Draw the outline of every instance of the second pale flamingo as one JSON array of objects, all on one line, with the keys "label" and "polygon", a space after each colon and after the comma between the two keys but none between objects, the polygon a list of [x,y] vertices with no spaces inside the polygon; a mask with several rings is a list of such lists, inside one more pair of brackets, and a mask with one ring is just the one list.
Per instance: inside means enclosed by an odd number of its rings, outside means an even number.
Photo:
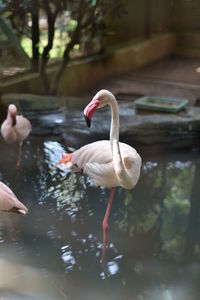
[{"label": "second pale flamingo", "polygon": [[1,133],[4,139],[8,144],[15,143],[15,142],[19,143],[19,149],[17,165],[17,169],[19,169],[20,168],[22,147],[24,139],[27,138],[31,130],[31,124],[29,120],[21,115],[17,115],[17,109],[15,105],[14,104],[10,104],[8,108],[7,117],[5,120],[2,124],[1,129]]},{"label": "second pale flamingo", "polygon": [[18,213],[24,215],[28,212],[28,211],[27,207],[20,202],[10,188],[2,182],[0,180],[0,211],[11,212]]},{"label": "second pale flamingo", "polygon": [[96,186],[101,186],[111,188],[111,191],[103,223],[103,245],[102,260],[104,260],[106,249],[106,245],[109,216],[116,186],[120,186],[126,189],[132,189],[137,183],[140,176],[140,172],[142,160],[136,150],[127,144],[119,142],[119,115],[117,102],[113,94],[107,90],[100,90],[93,98],[91,102],[88,104],[84,110],[85,119],[89,128],[91,124],[92,117],[97,108],[101,108],[107,105],[109,105],[111,109],[111,117],[110,140],[102,140],[88,144],[73,152],[68,154],[63,154],[62,159],[57,163],[60,164],[64,163],[66,168],[71,167],[73,171],[81,171],[92,179]]}]

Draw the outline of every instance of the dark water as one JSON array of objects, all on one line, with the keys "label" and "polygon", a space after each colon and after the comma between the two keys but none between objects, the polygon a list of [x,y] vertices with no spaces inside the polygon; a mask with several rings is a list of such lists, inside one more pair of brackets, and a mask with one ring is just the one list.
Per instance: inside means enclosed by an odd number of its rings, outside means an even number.
[{"label": "dark water", "polygon": [[[136,188],[131,191],[117,188],[109,222],[108,245],[105,266],[100,263],[102,244],[102,222],[109,193],[107,189],[97,189],[88,177],[78,174],[72,174],[68,171],[63,171],[55,167],[56,162],[60,159],[63,151],[70,151],[84,143],[84,128],[79,132],[77,124],[82,125],[75,113],[67,118],[60,113],[32,117],[33,132],[23,145],[22,167],[20,173],[16,173],[17,146],[8,146],[0,139],[0,180],[8,184],[18,197],[29,208],[30,213],[24,217],[4,213],[0,213],[0,299],[43,299],[108,300],[191,300],[200,299],[200,195],[199,191],[200,161],[200,154],[196,149],[173,153],[165,152],[154,155],[152,151],[139,150],[143,159],[142,174]],[[67,126],[68,130],[63,137],[58,131],[59,125],[62,130]]]}]

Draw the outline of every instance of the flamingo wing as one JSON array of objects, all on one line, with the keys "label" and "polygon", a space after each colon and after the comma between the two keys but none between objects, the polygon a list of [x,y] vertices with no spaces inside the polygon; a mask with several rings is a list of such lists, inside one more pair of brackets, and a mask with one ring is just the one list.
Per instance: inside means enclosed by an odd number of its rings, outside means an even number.
[{"label": "flamingo wing", "polygon": [[8,144],[11,143],[15,142],[17,139],[16,131],[8,124],[7,120],[5,120],[2,124],[1,129],[1,133],[4,139]]},{"label": "flamingo wing", "polygon": [[86,164],[84,168],[84,173],[86,174],[94,181],[95,185],[100,186],[109,187],[113,187],[119,185],[118,180],[116,176],[113,164],[113,162],[105,163],[101,164],[94,162],[90,163],[86,163]]},{"label": "flamingo wing", "polygon": [[17,120],[15,128],[17,136],[18,136],[18,141],[23,141],[29,134],[32,128],[30,121],[26,118],[25,118],[21,115],[17,115],[16,120]]},{"label": "flamingo wing", "polygon": [[[102,140],[88,144],[69,154],[65,154],[62,159],[59,163],[64,163],[66,168],[72,166],[72,170],[75,172],[82,171],[92,179],[97,186],[112,187],[119,186],[120,184],[119,180],[116,174],[113,162],[113,158],[111,148],[111,144],[109,140]],[[128,145],[124,143],[120,143],[120,148],[123,161],[127,171],[133,175],[133,181],[138,181],[134,179],[136,174],[138,170],[138,155],[135,149]]]},{"label": "flamingo wing", "polygon": [[84,170],[86,164],[89,163],[108,164],[106,163],[112,162],[112,155],[110,141],[106,140],[103,140],[95,142],[86,145],[75,151],[72,156],[72,164],[77,166],[80,170],[82,169]]},{"label": "flamingo wing", "polygon": [[[114,167],[110,141],[106,140],[103,140],[95,142],[86,145],[77,150],[72,154],[72,158],[71,162],[72,162],[73,171],[79,171],[81,170],[91,178],[97,186],[112,187],[120,185],[119,180],[116,175]],[[138,155],[135,149],[128,145],[124,143],[120,143],[120,148],[123,161],[127,170],[133,173],[133,178],[137,172],[138,168]]]}]

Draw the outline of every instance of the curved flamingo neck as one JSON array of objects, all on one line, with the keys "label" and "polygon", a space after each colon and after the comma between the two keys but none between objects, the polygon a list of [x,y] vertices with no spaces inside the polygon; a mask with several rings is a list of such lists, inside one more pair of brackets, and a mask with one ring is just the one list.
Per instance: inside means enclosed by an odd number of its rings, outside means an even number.
[{"label": "curved flamingo neck", "polygon": [[111,95],[109,99],[110,99],[109,103],[111,110],[111,120],[110,133],[110,137],[111,147],[114,165],[116,173],[117,175],[119,172],[123,172],[125,171],[121,156],[121,154],[119,144],[119,113],[117,101],[113,95]]},{"label": "curved flamingo neck", "polygon": [[128,189],[132,187],[132,181],[128,173],[127,172],[122,159],[119,142],[119,116],[118,105],[116,100],[114,96],[112,95],[109,99],[109,103],[111,110],[111,118],[110,137],[111,147],[112,151],[113,161],[115,172],[121,186]]},{"label": "curved flamingo neck", "polygon": [[110,133],[110,137],[111,145],[113,145],[113,141],[115,140],[119,141],[119,114],[117,102],[114,96],[112,96],[108,99],[110,99],[109,103],[111,110],[111,120]]},{"label": "curved flamingo neck", "polygon": [[12,126],[12,116],[9,110],[8,109],[7,116],[7,120],[10,126],[11,124]]},{"label": "curved flamingo neck", "polygon": [[12,127],[15,125],[16,125],[16,116],[13,116],[9,110],[8,109],[7,117],[7,121],[8,123],[7,124]]}]

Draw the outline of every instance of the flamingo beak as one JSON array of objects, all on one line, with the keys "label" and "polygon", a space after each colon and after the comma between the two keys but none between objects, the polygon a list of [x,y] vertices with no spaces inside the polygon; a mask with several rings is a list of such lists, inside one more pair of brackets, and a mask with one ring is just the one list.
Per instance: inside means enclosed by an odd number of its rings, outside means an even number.
[{"label": "flamingo beak", "polygon": [[87,126],[90,127],[91,125],[91,123],[92,117],[97,108],[98,108],[99,104],[99,100],[97,98],[93,98],[91,102],[85,107],[84,111],[84,115]]}]

